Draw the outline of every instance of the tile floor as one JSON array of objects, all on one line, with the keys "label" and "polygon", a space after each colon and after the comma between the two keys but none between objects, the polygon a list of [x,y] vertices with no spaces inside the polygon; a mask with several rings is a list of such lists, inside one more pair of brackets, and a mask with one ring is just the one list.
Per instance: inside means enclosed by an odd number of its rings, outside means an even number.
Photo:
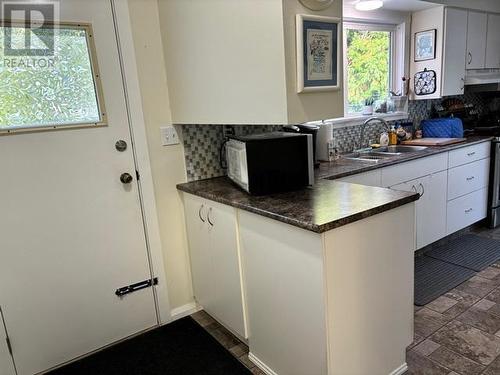
[{"label": "tile floor", "polygon": [[[449,292],[426,305],[422,307],[415,306],[414,334],[415,340],[407,351],[408,375],[500,375],[500,260]],[[201,311],[191,316],[227,349],[255,374],[263,374],[248,358],[248,347],[203,311]],[[475,227],[472,231],[480,235],[500,240],[500,230],[487,230]]]},{"label": "tile floor", "polygon": [[226,329],[217,322],[209,315],[204,311],[200,311],[190,316],[203,327],[221,344],[254,374],[259,375],[265,375],[262,371],[253,364],[248,358],[248,354],[249,350],[247,345],[242,342]]}]

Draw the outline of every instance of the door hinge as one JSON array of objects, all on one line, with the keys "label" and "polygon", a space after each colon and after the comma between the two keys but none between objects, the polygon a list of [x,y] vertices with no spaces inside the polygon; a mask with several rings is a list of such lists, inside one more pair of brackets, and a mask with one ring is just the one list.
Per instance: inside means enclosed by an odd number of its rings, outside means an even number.
[{"label": "door hinge", "polygon": [[140,179],[140,175],[138,170],[136,170],[136,178],[138,182]]},{"label": "door hinge", "polygon": [[13,353],[11,341],[9,337],[8,336],[5,338],[8,350],[11,356],[13,355]]},{"label": "door hinge", "polygon": [[115,295],[119,297],[121,297],[125,295],[133,292],[150,287],[154,285],[158,285],[158,278],[156,277],[152,279],[149,279],[120,288],[115,291]]}]

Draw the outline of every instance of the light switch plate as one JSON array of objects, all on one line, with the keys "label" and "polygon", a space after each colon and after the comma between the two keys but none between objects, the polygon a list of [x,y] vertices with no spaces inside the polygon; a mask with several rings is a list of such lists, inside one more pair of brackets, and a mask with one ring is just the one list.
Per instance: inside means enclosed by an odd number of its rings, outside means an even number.
[{"label": "light switch plate", "polygon": [[161,143],[163,146],[180,144],[179,143],[179,138],[174,126],[171,125],[167,126],[160,127],[161,139]]}]

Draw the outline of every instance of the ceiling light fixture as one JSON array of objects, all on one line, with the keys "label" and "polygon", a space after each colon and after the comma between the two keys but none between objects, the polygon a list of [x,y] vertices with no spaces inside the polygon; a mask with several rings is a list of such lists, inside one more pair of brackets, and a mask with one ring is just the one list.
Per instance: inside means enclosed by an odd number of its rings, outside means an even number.
[{"label": "ceiling light fixture", "polygon": [[383,1],[381,0],[359,0],[355,5],[355,9],[361,11],[370,11],[378,9],[382,7],[383,7]]}]

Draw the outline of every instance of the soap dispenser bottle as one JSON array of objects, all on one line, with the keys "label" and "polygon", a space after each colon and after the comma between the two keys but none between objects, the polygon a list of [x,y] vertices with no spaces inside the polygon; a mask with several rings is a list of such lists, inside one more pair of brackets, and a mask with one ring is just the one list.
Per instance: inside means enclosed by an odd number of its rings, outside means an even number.
[{"label": "soap dispenser bottle", "polygon": [[392,125],[389,134],[389,144],[392,145],[397,145],[397,133],[394,125]]}]

